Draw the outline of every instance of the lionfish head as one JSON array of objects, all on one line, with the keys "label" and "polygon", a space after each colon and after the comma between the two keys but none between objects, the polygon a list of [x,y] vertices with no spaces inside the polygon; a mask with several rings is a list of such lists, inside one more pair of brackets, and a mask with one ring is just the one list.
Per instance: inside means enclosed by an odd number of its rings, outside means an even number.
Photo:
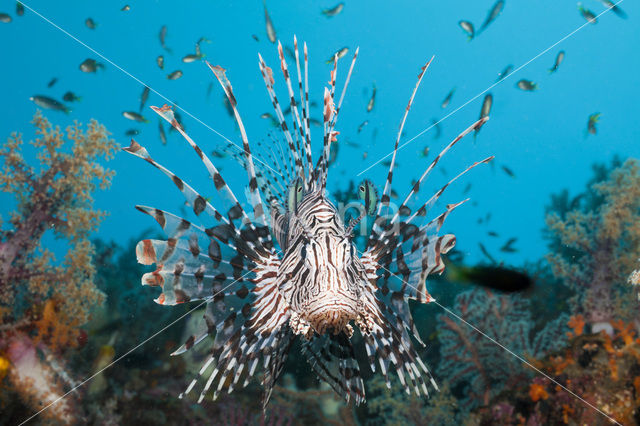
[{"label": "lionfish head", "polygon": [[283,280],[281,284],[284,294],[290,294],[290,306],[297,315],[300,323],[305,324],[309,335],[314,332],[321,335],[328,331],[337,334],[343,331],[350,331],[349,322],[357,319],[359,294],[362,283],[366,279],[363,266],[357,254],[357,249],[336,208],[320,191],[313,191],[307,194],[301,194],[295,184],[289,192],[296,194],[289,198],[287,246],[279,275]]}]

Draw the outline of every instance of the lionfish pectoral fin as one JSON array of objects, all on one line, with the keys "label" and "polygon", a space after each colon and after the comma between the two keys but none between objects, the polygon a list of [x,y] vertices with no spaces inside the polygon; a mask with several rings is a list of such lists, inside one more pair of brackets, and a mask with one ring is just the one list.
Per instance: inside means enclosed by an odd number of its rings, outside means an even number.
[{"label": "lionfish pectoral fin", "polygon": [[[265,385],[273,386],[282,369],[290,344],[288,323],[289,319],[289,307],[275,287],[279,260],[276,255],[265,259],[251,271],[256,275],[235,291],[217,294],[208,305],[211,320],[206,322],[210,335],[215,328],[215,338],[211,357],[203,366],[184,394],[190,393],[199,378],[205,374],[215,362],[215,366],[211,372],[200,394],[199,401],[203,399],[205,394],[213,387],[213,399],[216,399],[224,387],[230,393],[243,377],[245,381],[240,385],[247,386],[249,379],[254,375],[261,357],[265,370]],[[228,309],[229,306],[241,306],[240,310]]]},{"label": "lionfish pectoral fin", "polygon": [[377,273],[380,266],[370,252],[364,254],[361,259],[369,274],[369,280],[362,295],[362,321],[367,327],[361,328],[371,369],[375,372],[377,363],[388,387],[392,387],[388,374],[389,367],[394,368],[406,392],[409,393],[412,386],[418,396],[422,394],[429,396],[424,375],[437,390],[437,386],[428,369],[419,357],[413,345],[408,331],[416,331],[407,302],[409,298],[413,298],[406,285],[393,287],[389,285],[389,280],[393,277],[387,269],[378,278]]}]

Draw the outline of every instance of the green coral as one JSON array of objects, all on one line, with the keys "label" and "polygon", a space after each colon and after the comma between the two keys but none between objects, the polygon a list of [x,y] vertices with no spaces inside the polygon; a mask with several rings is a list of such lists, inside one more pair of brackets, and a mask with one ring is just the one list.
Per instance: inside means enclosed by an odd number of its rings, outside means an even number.
[{"label": "green coral", "polygon": [[610,323],[616,319],[632,320],[637,314],[637,303],[632,295],[632,290],[626,281],[640,257],[640,166],[636,160],[630,159],[607,173],[603,167],[595,168],[596,176],[585,193],[575,198],[567,208],[560,209],[558,201],[563,197],[556,197],[556,202],[546,217],[552,252],[547,257],[555,276],[576,292],[570,303],[575,314],[583,314],[590,324]]}]

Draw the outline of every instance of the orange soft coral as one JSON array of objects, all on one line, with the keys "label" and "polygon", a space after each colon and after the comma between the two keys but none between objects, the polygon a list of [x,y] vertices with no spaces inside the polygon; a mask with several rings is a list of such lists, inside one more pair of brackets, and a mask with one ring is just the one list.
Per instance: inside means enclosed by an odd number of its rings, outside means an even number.
[{"label": "orange soft coral", "polygon": [[532,383],[530,386],[529,391],[529,395],[532,401],[536,402],[541,399],[546,400],[549,396],[549,395],[543,385],[536,383]]}]

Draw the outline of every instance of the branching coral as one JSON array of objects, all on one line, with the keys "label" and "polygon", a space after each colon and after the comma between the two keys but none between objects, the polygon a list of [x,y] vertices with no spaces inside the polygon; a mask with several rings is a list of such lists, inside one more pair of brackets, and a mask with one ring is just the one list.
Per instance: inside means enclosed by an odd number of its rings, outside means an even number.
[{"label": "branching coral", "polygon": [[[609,422],[602,413],[622,424],[637,424],[640,419],[640,343],[633,325],[618,321],[613,323],[613,336],[603,332],[596,334],[582,334],[580,318],[572,318],[571,323],[575,326],[571,339],[565,347],[537,361],[536,366],[547,373],[557,381],[580,397],[582,401],[545,377],[537,377],[530,382],[523,382],[515,386],[509,394],[500,395],[490,404],[492,408],[481,411],[480,420],[485,423],[540,425],[553,424],[608,424]],[[512,408],[507,420],[497,409],[509,404]]]},{"label": "branching coral", "polygon": [[[530,371],[516,358],[492,341],[462,322],[447,315],[439,315],[442,326],[438,337],[441,343],[441,362],[439,368],[440,376],[446,379],[454,387],[462,387],[469,407],[488,404],[492,397],[530,375]],[[530,302],[526,299],[518,296],[496,295],[484,290],[477,289],[462,293],[457,296],[454,311],[465,320],[502,345],[520,356],[537,358],[555,349],[565,341],[566,325],[567,319],[565,315],[547,323],[545,327],[534,336]]]},{"label": "branching coral", "polygon": [[[36,148],[38,166],[31,166],[23,154],[21,135],[14,133],[0,149],[0,190],[15,198],[15,208],[8,222],[0,223],[0,315],[2,322],[0,329],[0,355],[9,360],[9,377],[12,388],[32,410],[38,410],[57,399],[63,393],[59,379],[70,386],[72,381],[58,360],[59,353],[77,344],[81,326],[89,320],[91,310],[102,302],[104,295],[95,287],[94,279],[95,271],[92,260],[94,249],[88,238],[106,213],[92,209],[92,194],[98,187],[107,188],[114,173],[100,165],[99,159],[112,157],[117,147],[104,127],[93,120],[84,131],[78,122],[66,129],[66,139],[59,127],[55,127],[38,112],[33,119],[37,137],[31,144]],[[56,262],[52,252],[44,246],[42,240],[49,229],[58,240],[65,240],[68,250],[63,262]],[[78,418],[78,412],[71,416],[69,410],[70,401],[65,400],[48,410],[48,415],[60,423],[69,423]]]},{"label": "branching coral", "polygon": [[600,179],[592,183],[582,202],[574,202],[567,212],[550,210],[546,218],[553,252],[547,256],[555,276],[562,280],[577,293],[572,301],[573,312],[582,314],[588,324],[598,327],[604,327],[611,331],[611,322],[619,318],[629,321],[637,316],[637,302],[631,295],[631,288],[625,283],[640,256],[640,166],[636,160],[628,160],[621,166],[611,171],[608,175],[600,170]]},{"label": "branching coral", "polygon": [[[98,188],[107,188],[114,173],[106,169],[99,162],[100,157],[111,158],[117,148],[115,142],[109,138],[105,128],[93,120],[84,131],[78,122],[66,129],[66,141],[60,129],[54,126],[38,112],[33,121],[38,137],[31,143],[38,151],[39,168],[30,165],[22,155],[22,136],[14,133],[0,150],[0,158],[4,159],[0,175],[0,190],[14,196],[17,206],[10,219],[0,230],[0,307],[4,324],[12,323],[17,327],[37,327],[39,339],[45,339],[50,347],[57,348],[73,345],[77,327],[87,321],[90,309],[104,298],[93,283],[94,271],[91,260],[93,248],[88,238],[106,213],[92,209],[92,193]],[[51,229],[56,237],[67,240],[69,249],[63,262],[57,265],[53,255],[42,243],[42,236]]]}]

